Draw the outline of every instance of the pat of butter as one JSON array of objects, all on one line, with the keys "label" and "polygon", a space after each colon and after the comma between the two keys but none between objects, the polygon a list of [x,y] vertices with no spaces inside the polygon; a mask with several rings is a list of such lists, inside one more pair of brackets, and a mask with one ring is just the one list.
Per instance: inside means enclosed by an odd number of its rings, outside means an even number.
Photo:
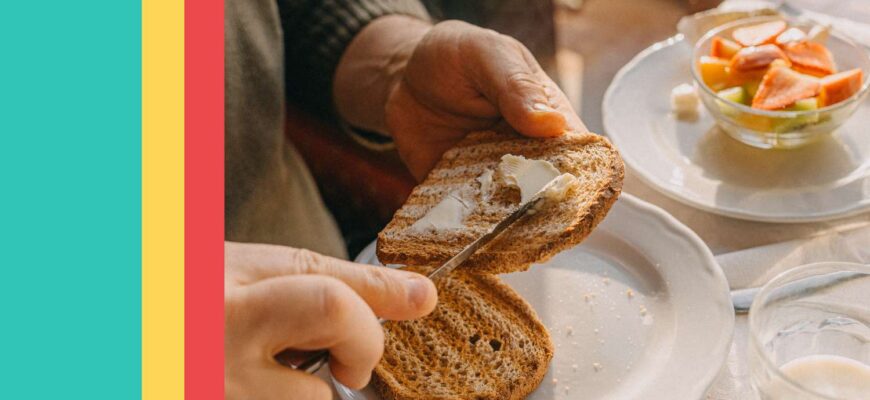
[{"label": "pat of butter", "polygon": [[470,210],[456,192],[451,192],[443,199],[426,213],[423,217],[412,224],[409,229],[418,231],[458,229],[464,228],[463,220]]},{"label": "pat of butter", "polygon": [[526,202],[551,181],[560,175],[560,171],[547,161],[543,160],[529,160],[524,157],[509,154],[502,156],[502,160],[498,167],[507,184],[517,187],[520,191],[521,195],[521,204]]},{"label": "pat of butter", "polygon": [[577,182],[577,179],[573,174],[565,173],[558,176],[548,183],[541,189],[545,191],[543,195],[546,199],[559,201],[565,198],[566,195],[569,188]]}]

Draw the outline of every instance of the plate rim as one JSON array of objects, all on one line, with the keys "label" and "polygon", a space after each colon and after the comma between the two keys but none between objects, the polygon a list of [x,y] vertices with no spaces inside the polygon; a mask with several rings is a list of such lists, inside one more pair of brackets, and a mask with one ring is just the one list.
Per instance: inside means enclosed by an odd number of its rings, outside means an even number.
[{"label": "plate rim", "polygon": [[[717,340],[711,341],[711,345],[705,353],[706,358],[712,360],[711,365],[717,365],[707,371],[692,384],[687,384],[686,394],[691,398],[702,398],[715,381],[727,359],[733,338],[735,318],[731,305],[729,284],[721,267],[716,260],[709,248],[697,234],[662,208],[627,193],[622,193],[617,200],[617,204],[622,203],[622,206],[631,207],[671,228],[687,241],[690,246],[697,252],[703,263],[702,267],[710,273],[719,287],[716,296],[722,296],[719,303],[724,305],[729,310],[720,310],[725,311],[726,319],[722,321],[724,329],[719,331]],[[355,262],[368,264],[370,260],[377,260],[375,249],[376,239],[370,243],[354,258]]]},{"label": "plate rim", "polygon": [[619,143],[625,143],[620,140],[620,135],[612,135],[613,117],[609,105],[618,83],[628,73],[634,69],[643,61],[652,54],[668,47],[678,45],[686,40],[683,34],[679,33],[664,40],[654,43],[637,54],[617,72],[605,92],[602,102],[602,122],[606,135],[620,151],[623,160],[635,175],[644,183],[665,196],[688,206],[722,216],[750,221],[773,223],[798,223],[821,222],[854,216],[870,211],[870,198],[863,202],[857,202],[849,207],[840,207],[836,209],[799,215],[795,214],[781,214],[773,215],[760,213],[732,207],[726,207],[708,204],[686,195],[641,168],[636,159],[620,149]]}]

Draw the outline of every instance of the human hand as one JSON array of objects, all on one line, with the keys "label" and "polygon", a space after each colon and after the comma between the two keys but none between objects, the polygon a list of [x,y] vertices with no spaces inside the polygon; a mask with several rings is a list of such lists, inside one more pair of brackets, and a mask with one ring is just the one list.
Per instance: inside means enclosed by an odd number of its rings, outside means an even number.
[{"label": "human hand", "polygon": [[348,387],[360,389],[368,383],[372,370],[381,358],[384,344],[384,335],[376,315],[393,321],[423,317],[434,309],[437,299],[436,289],[430,280],[416,273],[358,264],[324,256],[305,250],[279,246],[226,242],[225,247],[225,373],[226,399],[331,399],[332,393],[327,383],[314,376],[279,365],[275,360],[275,355],[286,349],[303,350],[327,349],[330,353],[329,365],[333,376]]},{"label": "human hand", "polygon": [[334,85],[334,97],[339,113],[355,126],[390,134],[394,139],[401,157],[413,175],[421,181],[443,153],[471,131],[489,129],[505,123],[521,134],[536,137],[558,136],[567,131],[587,131],[564,94],[544,72],[529,51],[515,39],[459,21],[446,21],[433,26],[410,17],[390,16],[377,19],[364,29],[347,48],[337,69]]},{"label": "human hand", "polygon": [[491,128],[501,121],[505,121],[519,133],[534,137],[553,137],[572,130],[586,130],[564,94],[543,71],[528,49],[514,38],[458,21],[446,21],[434,26],[417,45],[405,68],[403,77],[389,95],[385,109],[387,126],[395,141],[400,155],[414,176],[421,181],[442,155],[468,132]]}]

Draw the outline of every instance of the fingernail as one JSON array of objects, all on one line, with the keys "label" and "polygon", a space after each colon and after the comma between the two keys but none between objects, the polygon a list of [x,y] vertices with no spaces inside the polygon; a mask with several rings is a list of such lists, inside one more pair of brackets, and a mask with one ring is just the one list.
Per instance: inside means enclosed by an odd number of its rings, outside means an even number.
[{"label": "fingernail", "polygon": [[413,277],[415,278],[410,278],[407,284],[408,292],[408,301],[415,307],[419,307],[425,303],[428,297],[429,285],[426,278],[420,277]]},{"label": "fingernail", "polygon": [[553,108],[548,105],[548,104],[538,102],[533,104],[533,109],[537,111],[542,111],[547,112],[554,111]]}]

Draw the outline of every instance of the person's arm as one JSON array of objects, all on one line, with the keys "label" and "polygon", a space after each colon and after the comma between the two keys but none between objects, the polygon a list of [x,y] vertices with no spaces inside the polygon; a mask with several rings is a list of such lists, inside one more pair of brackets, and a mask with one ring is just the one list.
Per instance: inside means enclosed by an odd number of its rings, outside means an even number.
[{"label": "person's arm", "polygon": [[389,15],[403,15],[418,21],[429,21],[429,16],[424,6],[417,0],[363,0],[323,1],[277,0],[284,40],[284,48],[286,96],[295,105],[322,115],[333,117],[335,110],[332,95],[333,79],[340,59],[353,39],[373,21]]}]

